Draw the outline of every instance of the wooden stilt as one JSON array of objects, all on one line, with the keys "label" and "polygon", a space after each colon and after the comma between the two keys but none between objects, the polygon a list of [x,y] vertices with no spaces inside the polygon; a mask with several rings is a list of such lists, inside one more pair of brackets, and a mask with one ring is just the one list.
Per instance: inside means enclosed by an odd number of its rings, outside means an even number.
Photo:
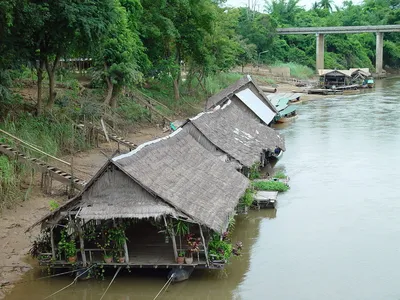
[{"label": "wooden stilt", "polygon": [[177,247],[176,242],[174,230],[172,225],[171,228],[171,230],[168,229],[168,226],[167,221],[165,217],[165,215],[163,215],[164,223],[165,223],[165,227],[167,232],[170,236],[172,241],[174,254],[175,260],[176,261],[177,261],[178,255]]},{"label": "wooden stilt", "polygon": [[205,253],[206,262],[207,266],[209,266],[208,253],[208,251],[205,239],[203,233],[202,228],[200,223],[199,226],[199,227],[202,240],[203,246]]},{"label": "wooden stilt", "polygon": [[54,235],[53,231],[54,227],[53,225],[50,229],[50,239],[51,243],[52,259],[55,260],[56,260],[55,248]]},{"label": "wooden stilt", "polygon": [[124,243],[123,247],[124,245],[125,260],[126,263],[129,263],[129,254],[126,240],[125,239]]},{"label": "wooden stilt", "polygon": [[76,221],[77,228],[80,244],[80,248],[82,260],[83,267],[86,267],[87,265],[86,252],[85,254],[84,244],[83,233],[82,228],[79,220]]}]

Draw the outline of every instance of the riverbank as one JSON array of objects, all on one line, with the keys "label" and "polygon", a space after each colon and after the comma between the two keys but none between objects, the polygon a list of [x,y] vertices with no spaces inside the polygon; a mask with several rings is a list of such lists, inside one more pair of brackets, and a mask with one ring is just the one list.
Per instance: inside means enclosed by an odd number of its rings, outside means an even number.
[{"label": "riverbank", "polygon": [[[4,210],[0,222],[0,238],[3,242],[0,246],[0,299],[4,298],[6,294],[10,292],[16,282],[18,282],[23,274],[32,268],[26,259],[33,241],[39,232],[40,228],[39,226],[26,233],[25,232],[31,225],[50,211],[50,202],[55,201],[59,203],[66,201],[66,195],[60,195],[66,188],[53,182],[53,195],[47,195],[41,191],[39,177],[37,176],[33,185],[31,197],[27,200],[18,204],[11,209]],[[109,143],[105,142],[100,144],[98,148],[76,154],[73,159],[76,170],[76,176],[85,180],[89,180],[108,159],[105,155],[111,156],[118,148],[116,143]],[[134,130],[136,131],[125,138],[134,141],[138,144],[164,136],[163,130],[156,126],[152,126]],[[71,162],[71,157],[67,156],[62,158]],[[127,152],[128,151],[121,146],[121,152]]]}]

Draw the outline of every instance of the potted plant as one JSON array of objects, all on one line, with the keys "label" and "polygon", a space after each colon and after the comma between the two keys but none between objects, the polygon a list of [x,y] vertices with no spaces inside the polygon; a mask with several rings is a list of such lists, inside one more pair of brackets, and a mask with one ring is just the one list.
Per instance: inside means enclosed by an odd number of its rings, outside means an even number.
[{"label": "potted plant", "polygon": [[103,258],[105,263],[112,263],[113,261],[113,257],[110,253],[109,255],[106,251],[104,251]]},{"label": "potted plant", "polygon": [[77,259],[77,254],[76,256],[77,251],[75,241],[71,236],[71,240],[67,240],[67,234],[65,230],[61,231],[61,239],[59,243],[58,244],[58,248],[59,252],[63,252],[69,263],[75,263]]},{"label": "potted plant", "polygon": [[180,251],[178,254],[177,263],[179,264],[183,264],[184,262],[185,257],[185,253],[184,251]]},{"label": "potted plant", "polygon": [[109,229],[108,234],[108,238],[110,246],[111,245],[115,252],[116,260],[120,263],[125,263],[124,246],[127,239],[125,235],[125,230],[122,225],[117,227]]},{"label": "potted plant", "polygon": [[185,263],[188,264],[192,264],[193,262],[193,253],[198,253],[200,249],[199,248],[200,244],[201,246],[201,240],[200,238],[196,238],[195,239],[194,234],[187,234],[186,236],[186,240],[188,248],[186,254],[185,259]]}]

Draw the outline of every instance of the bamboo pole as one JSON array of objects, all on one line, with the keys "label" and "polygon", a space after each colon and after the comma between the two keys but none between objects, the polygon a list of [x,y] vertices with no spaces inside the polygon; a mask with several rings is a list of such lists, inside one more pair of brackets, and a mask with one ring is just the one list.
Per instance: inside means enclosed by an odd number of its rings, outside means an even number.
[{"label": "bamboo pole", "polygon": [[103,119],[101,117],[101,123],[104,134],[108,143],[110,143],[110,139],[109,139],[105,124]]},{"label": "bamboo pole", "polygon": [[69,166],[71,165],[71,164],[67,162],[49,154],[43,151],[28,143],[16,137],[5,131],[1,129],[0,128],[0,132],[5,134],[16,140],[29,147],[38,152],[54,159],[60,162]]},{"label": "bamboo pole", "polygon": [[53,225],[50,229],[50,237],[51,243],[52,259],[54,260],[56,259],[55,248],[54,235],[53,231],[54,227]]},{"label": "bamboo pole", "polygon": [[203,247],[205,252],[206,262],[207,266],[209,266],[208,254],[208,250],[207,248],[205,239],[203,233],[202,229],[201,224],[198,224],[199,226],[201,236],[203,244]]},{"label": "bamboo pole", "polygon": [[83,233],[81,225],[79,220],[76,221],[76,222],[79,238],[80,244],[80,248],[82,259],[83,268],[84,267],[88,266],[87,265],[86,252],[85,254],[84,244]]},{"label": "bamboo pole", "polygon": [[165,215],[163,215],[163,217],[166,229],[168,233],[171,237],[172,241],[174,254],[175,260],[176,261],[177,261],[178,255],[177,247],[176,242],[174,230],[172,225],[171,228],[171,233],[168,229],[167,221],[166,220]]}]

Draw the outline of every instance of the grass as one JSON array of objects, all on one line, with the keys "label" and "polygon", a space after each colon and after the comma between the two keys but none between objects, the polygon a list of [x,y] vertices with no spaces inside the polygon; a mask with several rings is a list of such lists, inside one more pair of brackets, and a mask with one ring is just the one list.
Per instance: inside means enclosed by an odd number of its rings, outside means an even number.
[{"label": "grass", "polygon": [[256,190],[267,191],[273,191],[284,192],[288,190],[289,188],[287,185],[281,182],[277,181],[261,181],[257,182],[253,182],[253,186]]},{"label": "grass", "polygon": [[239,202],[240,203],[245,205],[245,206],[249,207],[253,204],[254,200],[254,190],[251,188],[247,188],[244,194],[241,198]]},{"label": "grass", "polygon": [[0,156],[0,212],[5,208],[10,208],[17,201],[23,197],[23,193],[20,190],[21,177],[18,176],[16,163],[9,161],[7,157],[3,156]]},{"label": "grass", "polygon": [[285,179],[287,178],[286,174],[282,171],[280,171],[276,172],[273,176],[273,178],[281,179]]},{"label": "grass", "polygon": [[249,174],[248,176],[250,180],[258,179],[262,177],[261,176],[259,169],[260,164],[258,163],[254,164],[249,170]]},{"label": "grass", "polygon": [[272,66],[277,67],[289,67],[291,76],[292,77],[299,79],[308,79],[313,77],[314,75],[314,71],[310,68],[307,66],[302,65],[295,63],[277,63]]}]

